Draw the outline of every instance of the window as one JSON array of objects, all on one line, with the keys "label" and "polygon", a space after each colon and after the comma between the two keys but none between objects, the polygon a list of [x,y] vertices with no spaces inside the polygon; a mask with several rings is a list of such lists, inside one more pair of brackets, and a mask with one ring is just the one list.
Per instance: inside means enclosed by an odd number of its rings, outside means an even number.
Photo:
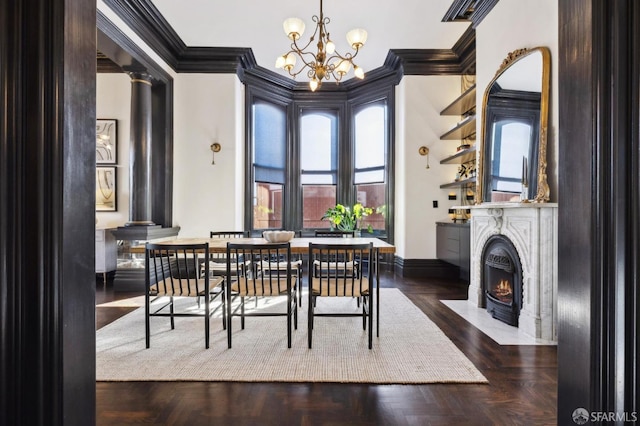
[{"label": "window", "polygon": [[302,229],[322,228],[327,226],[321,219],[325,211],[336,204],[338,144],[337,113],[330,111],[322,112],[311,111],[301,114],[300,125],[300,154],[302,197]]},{"label": "window", "polygon": [[351,206],[357,202],[374,209],[375,213],[367,217],[361,225],[364,230],[370,224],[376,235],[393,241],[392,230],[393,219],[390,215],[393,195],[392,126],[393,111],[389,106],[393,99],[393,83],[375,82],[380,85],[377,90],[367,91],[351,98],[346,90],[338,91],[315,92],[312,97],[305,91],[287,93],[281,87],[257,86],[256,82],[247,82],[247,159],[245,204],[253,206],[245,212],[245,227],[257,235],[263,230],[272,228],[307,231],[307,236],[315,229],[329,228],[330,223],[322,220],[323,212],[338,203]]},{"label": "window", "polygon": [[254,178],[253,199],[253,229],[283,228],[283,195],[285,188],[286,178],[286,112],[284,108],[258,100],[253,106],[253,150],[253,174]]},{"label": "window", "polygon": [[364,218],[363,229],[370,225],[375,230],[385,230],[385,217],[387,209],[386,182],[387,145],[386,140],[386,109],[384,103],[377,103],[372,105],[366,106],[357,111],[354,117],[354,138],[355,144],[354,164],[354,180],[356,187],[356,200],[366,206],[374,209],[374,214]]}]

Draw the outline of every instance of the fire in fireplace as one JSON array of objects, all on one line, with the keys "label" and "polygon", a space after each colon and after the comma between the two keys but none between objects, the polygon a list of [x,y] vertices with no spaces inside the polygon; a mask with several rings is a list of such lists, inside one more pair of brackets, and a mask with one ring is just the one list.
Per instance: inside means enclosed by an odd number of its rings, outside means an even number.
[{"label": "fire in fireplace", "polygon": [[485,304],[487,311],[491,313],[493,317],[506,323],[517,327],[520,310],[522,303],[522,267],[516,249],[510,240],[505,235],[495,235],[488,240],[483,251],[483,273],[482,284],[485,296]]}]

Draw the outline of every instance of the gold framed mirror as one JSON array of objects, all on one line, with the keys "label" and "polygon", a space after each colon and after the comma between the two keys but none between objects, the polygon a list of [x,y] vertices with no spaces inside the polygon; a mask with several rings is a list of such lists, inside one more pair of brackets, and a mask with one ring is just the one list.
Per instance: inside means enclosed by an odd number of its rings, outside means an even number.
[{"label": "gold framed mirror", "polygon": [[478,159],[478,177],[476,185],[476,204],[487,202],[548,202],[551,197],[547,180],[547,145],[550,77],[550,53],[547,47],[536,47],[516,50],[508,54],[485,91],[482,106],[482,135],[477,153]]}]

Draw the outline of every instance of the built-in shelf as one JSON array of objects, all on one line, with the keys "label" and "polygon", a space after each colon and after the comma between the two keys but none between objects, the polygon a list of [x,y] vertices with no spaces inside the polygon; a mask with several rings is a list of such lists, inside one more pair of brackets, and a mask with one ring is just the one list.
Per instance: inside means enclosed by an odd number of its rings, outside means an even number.
[{"label": "built-in shelf", "polygon": [[445,158],[440,161],[440,164],[462,164],[470,162],[475,160],[476,156],[476,150],[474,145],[472,147],[459,151],[455,154],[451,156]]},{"label": "built-in shelf", "polygon": [[461,140],[475,135],[476,131],[476,119],[475,114],[469,118],[459,123],[453,128],[444,134],[439,138],[442,140]]},{"label": "built-in shelf", "polygon": [[469,178],[440,185],[440,188],[444,189],[445,188],[463,187],[469,184],[475,184],[476,180],[476,176]]},{"label": "built-in shelf", "polygon": [[470,111],[475,110],[476,98],[476,86],[474,85],[469,88],[451,103],[451,104],[441,111],[440,115],[464,115]]}]

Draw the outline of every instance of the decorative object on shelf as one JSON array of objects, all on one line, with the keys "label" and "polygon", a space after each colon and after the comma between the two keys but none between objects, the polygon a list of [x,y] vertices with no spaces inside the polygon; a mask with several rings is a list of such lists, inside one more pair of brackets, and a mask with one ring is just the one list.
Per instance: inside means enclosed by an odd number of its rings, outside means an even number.
[{"label": "decorative object on shelf", "polygon": [[221,146],[219,143],[215,142],[210,145],[211,152],[212,150],[212,165],[215,165],[215,153],[220,152],[221,150]]},{"label": "decorative object on shelf", "polygon": [[[305,29],[305,22],[298,18],[289,18],[284,21],[283,26],[285,33],[292,41],[290,51],[278,57],[276,61],[276,67],[284,69],[294,78],[306,69],[309,80],[310,89],[314,91],[321,86],[322,80],[328,80],[332,77],[338,84],[349,71],[353,65],[355,77],[364,78],[364,72],[362,68],[356,65],[353,61],[367,40],[367,32],[362,29],[354,29],[348,32],[346,36],[350,46],[355,50],[353,54],[349,52],[343,56],[335,50],[335,46],[326,27],[331,20],[323,15],[323,1],[320,0],[320,14],[311,18],[317,25],[307,45],[300,47],[297,42],[303,34]],[[318,36],[316,53],[307,50],[316,39],[316,35]],[[300,58],[304,64],[299,70],[295,71],[296,58]]]},{"label": "decorative object on shelf", "polygon": [[528,162],[527,158],[523,155],[522,174],[521,183],[522,187],[520,197],[520,201],[523,203],[529,203],[528,196]]},{"label": "decorative object on shelf", "polygon": [[472,146],[469,144],[462,144],[458,146],[457,149],[458,152],[464,150],[468,149]]},{"label": "decorative object on shelf", "polygon": [[448,214],[451,220],[455,223],[460,222],[464,223],[471,217],[471,213],[470,209],[458,209],[450,208],[452,209],[448,209]]},{"label": "decorative object on shelf", "polygon": [[96,167],[96,211],[117,211],[116,171],[116,167],[112,166],[113,167]]},{"label": "decorative object on shelf", "polygon": [[117,164],[117,120],[113,119],[98,119],[96,122],[96,164]]},{"label": "decorative object on shelf", "polygon": [[474,201],[475,197],[475,192],[469,189],[466,192],[465,199],[468,201]]},{"label": "decorative object on shelf", "polygon": [[425,146],[421,146],[418,151],[421,156],[426,156],[427,161],[426,168],[427,169],[431,168],[430,167],[429,162],[429,148]]},{"label": "decorative object on shelf", "polygon": [[[331,224],[331,228],[346,231],[360,231],[361,220],[365,217],[370,215],[374,212],[373,208],[365,207],[360,203],[356,203],[353,207],[346,207],[341,204],[338,204],[334,207],[327,209],[321,220],[329,220]],[[373,227],[369,224],[367,227],[368,232],[373,232]]]}]

